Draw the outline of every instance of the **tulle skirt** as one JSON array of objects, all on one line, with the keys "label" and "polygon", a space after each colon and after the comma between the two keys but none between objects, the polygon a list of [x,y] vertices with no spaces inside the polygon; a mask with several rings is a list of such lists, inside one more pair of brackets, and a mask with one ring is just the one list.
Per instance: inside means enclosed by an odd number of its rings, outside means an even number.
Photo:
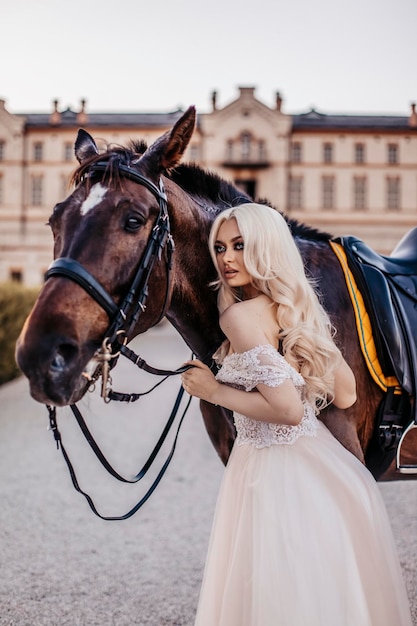
[{"label": "tulle skirt", "polygon": [[216,508],[195,626],[412,626],[409,605],[391,530],[385,507],[375,481],[366,468],[333,437],[324,425],[320,423],[317,437],[301,437],[292,445],[276,445],[259,449],[249,445],[235,445],[223,478]]}]

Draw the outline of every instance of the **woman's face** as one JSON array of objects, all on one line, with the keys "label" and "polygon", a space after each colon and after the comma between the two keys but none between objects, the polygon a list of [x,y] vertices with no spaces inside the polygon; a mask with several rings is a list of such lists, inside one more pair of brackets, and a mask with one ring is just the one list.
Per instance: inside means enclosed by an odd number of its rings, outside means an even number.
[{"label": "woman's face", "polygon": [[218,265],[222,280],[232,288],[242,288],[245,297],[250,298],[254,297],[258,292],[251,283],[251,277],[246,268],[243,259],[244,242],[239,230],[236,218],[232,218],[223,222],[219,228],[214,246]]}]

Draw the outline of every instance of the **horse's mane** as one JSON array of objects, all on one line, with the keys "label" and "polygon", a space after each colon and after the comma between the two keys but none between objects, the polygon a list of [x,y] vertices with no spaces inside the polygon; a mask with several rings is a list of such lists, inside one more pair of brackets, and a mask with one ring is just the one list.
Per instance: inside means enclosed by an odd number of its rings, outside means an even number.
[{"label": "horse's mane", "polygon": [[[208,171],[195,164],[181,164],[166,173],[166,176],[186,192],[200,199],[203,209],[212,213],[216,214],[227,208],[246,202],[254,201],[249,195],[213,172]],[[118,170],[118,164],[131,165],[133,160],[146,151],[147,145],[145,141],[131,141],[127,147],[119,146],[108,146],[107,151],[94,156],[84,162],[74,172],[71,181],[75,185],[79,184],[88,172],[90,167],[99,161],[108,163],[108,170],[105,177],[111,182],[120,182],[120,176]],[[288,224],[294,237],[316,241],[327,241],[332,238],[330,234],[311,227],[292,218],[281,212]],[[259,199],[255,202],[277,208],[264,199]]]},{"label": "horse's mane", "polygon": [[[191,194],[205,197],[217,204],[221,203],[220,211],[227,206],[235,206],[243,202],[253,202],[252,198],[244,192],[238,189],[231,183],[223,179],[216,174],[205,170],[198,166],[193,164],[182,164],[171,171],[168,177],[185,191]],[[298,221],[281,212],[288,224],[294,237],[316,241],[328,241],[333,237],[329,233],[316,229]],[[256,202],[270,206],[272,208],[276,209],[267,199],[257,199]]]},{"label": "horse's mane", "polygon": [[226,208],[232,207],[247,202],[251,202],[252,198],[246,193],[216,174],[208,171],[195,164],[181,164],[167,173],[168,178],[188,193],[194,196],[208,200],[212,207],[216,213],[220,212]]}]

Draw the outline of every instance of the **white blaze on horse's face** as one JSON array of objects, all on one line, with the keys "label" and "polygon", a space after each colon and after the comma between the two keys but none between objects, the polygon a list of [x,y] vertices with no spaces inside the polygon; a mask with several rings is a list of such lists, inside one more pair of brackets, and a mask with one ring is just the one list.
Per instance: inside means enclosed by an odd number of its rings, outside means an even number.
[{"label": "white blaze on horse's face", "polygon": [[92,186],[90,191],[87,197],[81,206],[80,211],[81,215],[85,215],[102,201],[108,189],[100,184],[102,183],[97,183]]}]

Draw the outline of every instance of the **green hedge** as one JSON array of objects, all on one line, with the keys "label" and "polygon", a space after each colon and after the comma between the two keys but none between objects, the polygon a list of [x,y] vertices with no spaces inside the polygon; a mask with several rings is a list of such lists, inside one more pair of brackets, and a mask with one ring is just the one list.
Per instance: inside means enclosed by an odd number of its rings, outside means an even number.
[{"label": "green hedge", "polygon": [[15,345],[23,324],[33,305],[40,290],[36,289],[24,287],[18,283],[8,282],[10,283],[0,283],[0,384],[4,383],[11,380],[20,374],[20,372],[15,361]]}]

